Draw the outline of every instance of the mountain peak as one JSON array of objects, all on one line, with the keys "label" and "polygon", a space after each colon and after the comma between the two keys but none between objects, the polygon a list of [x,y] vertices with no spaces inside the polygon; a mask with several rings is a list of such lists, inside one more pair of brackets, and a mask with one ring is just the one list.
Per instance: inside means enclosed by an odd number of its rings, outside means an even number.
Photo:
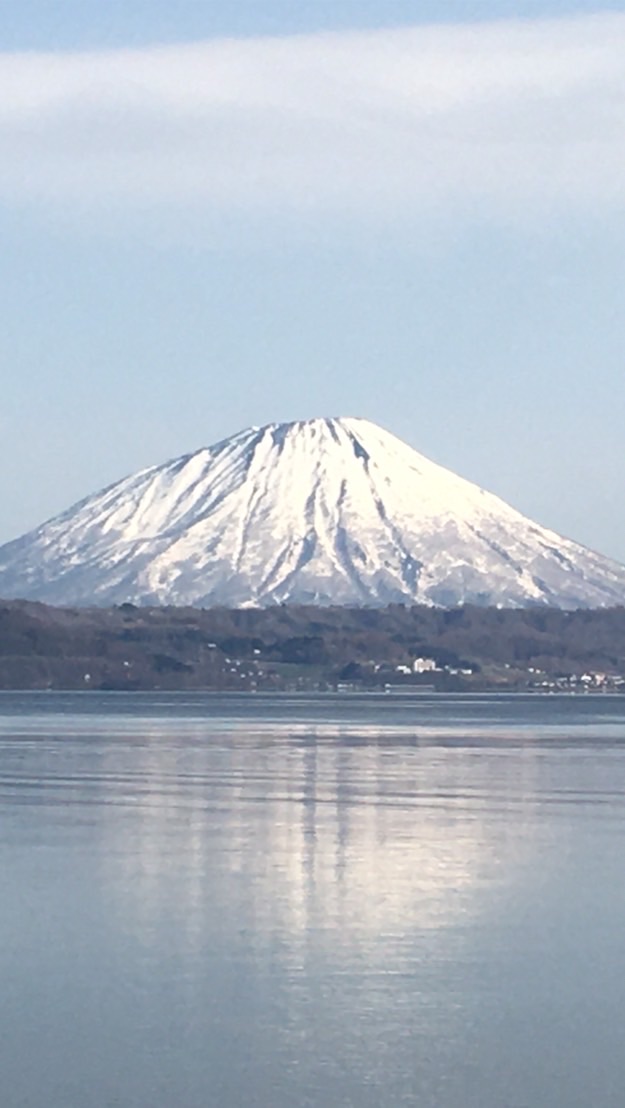
[{"label": "mountain peak", "polygon": [[324,417],[248,428],[216,444],[139,472],[84,500],[31,533],[0,548],[0,595],[66,604],[161,603],[240,606],[291,603],[378,605],[394,602],[451,605],[468,602],[512,606],[547,604],[563,607],[605,606],[625,601],[625,568],[532,522],[493,495],[436,464],[369,420],[353,417]]}]

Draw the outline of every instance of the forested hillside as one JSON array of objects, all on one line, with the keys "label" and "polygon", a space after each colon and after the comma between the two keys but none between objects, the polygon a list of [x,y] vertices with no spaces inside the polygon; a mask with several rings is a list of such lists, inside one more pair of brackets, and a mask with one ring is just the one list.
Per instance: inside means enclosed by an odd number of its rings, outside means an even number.
[{"label": "forested hillside", "polygon": [[[384,609],[323,608],[279,606],[267,609],[138,608],[127,604],[108,609],[58,609],[35,603],[15,601],[0,603],[0,688],[193,689],[260,689],[336,687],[377,688],[389,685],[428,684],[443,688],[530,687],[556,683],[567,686],[572,675],[607,675],[612,681],[625,674],[625,608],[565,612],[547,608],[503,610],[466,607],[451,609],[394,606]],[[416,659],[426,663],[426,672],[414,673]]]}]

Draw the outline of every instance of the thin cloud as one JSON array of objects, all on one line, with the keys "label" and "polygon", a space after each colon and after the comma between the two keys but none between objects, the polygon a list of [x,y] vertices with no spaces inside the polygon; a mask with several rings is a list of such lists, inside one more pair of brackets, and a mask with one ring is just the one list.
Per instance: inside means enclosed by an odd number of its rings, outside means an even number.
[{"label": "thin cloud", "polygon": [[577,206],[625,207],[625,15],[607,14],[558,20],[517,21],[263,39],[219,40],[194,45],[83,54],[0,54],[0,197],[5,203],[144,204],[202,205],[218,210],[362,213],[395,217],[453,207],[507,212]]}]

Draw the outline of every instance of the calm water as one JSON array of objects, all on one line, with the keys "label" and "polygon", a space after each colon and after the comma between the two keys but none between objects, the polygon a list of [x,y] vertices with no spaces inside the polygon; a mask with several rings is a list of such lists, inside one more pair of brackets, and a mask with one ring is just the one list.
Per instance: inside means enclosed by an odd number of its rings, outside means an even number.
[{"label": "calm water", "polygon": [[0,694],[0,1082],[3,1108],[347,1108],[621,1108],[625,1102],[625,704],[621,698],[287,698],[196,696]]}]

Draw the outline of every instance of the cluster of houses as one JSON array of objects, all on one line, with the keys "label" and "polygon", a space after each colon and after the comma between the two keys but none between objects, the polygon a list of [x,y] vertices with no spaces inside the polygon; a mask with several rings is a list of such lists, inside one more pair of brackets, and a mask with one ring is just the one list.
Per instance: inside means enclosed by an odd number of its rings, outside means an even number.
[{"label": "cluster of houses", "polygon": [[445,673],[453,675],[471,676],[474,672],[472,668],[466,667],[460,668],[447,665],[443,666],[439,666],[435,660],[431,658],[418,657],[409,665],[403,664],[399,664],[394,667],[396,673],[406,676],[415,674],[440,673]]},{"label": "cluster of houses", "polygon": [[567,692],[625,692],[625,676],[593,671],[554,677],[545,674],[541,670],[530,667],[528,672],[531,676],[530,687],[540,689]]}]

